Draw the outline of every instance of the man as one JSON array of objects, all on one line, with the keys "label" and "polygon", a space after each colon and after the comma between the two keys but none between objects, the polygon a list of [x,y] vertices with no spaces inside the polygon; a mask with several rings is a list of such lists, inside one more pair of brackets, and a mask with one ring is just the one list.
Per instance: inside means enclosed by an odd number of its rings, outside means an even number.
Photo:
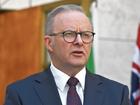
[{"label": "man", "polygon": [[47,48],[51,58],[51,64],[48,69],[42,72],[29,77],[23,80],[21,80],[8,86],[6,95],[5,104],[3,105],[130,105],[128,95],[128,90],[127,86],[121,84],[98,75],[89,73],[86,69],[85,65],[87,63],[94,36],[93,28],[88,18],[84,13],[81,7],[74,5],[63,5],[56,8],[49,13],[47,18],[46,29],[45,44]]}]

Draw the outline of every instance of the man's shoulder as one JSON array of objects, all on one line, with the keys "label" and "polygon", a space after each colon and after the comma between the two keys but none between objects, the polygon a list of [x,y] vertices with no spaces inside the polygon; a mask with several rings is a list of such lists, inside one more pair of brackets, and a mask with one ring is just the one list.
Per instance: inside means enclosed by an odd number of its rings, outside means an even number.
[{"label": "man's shoulder", "polygon": [[25,87],[32,85],[32,84],[34,81],[39,82],[39,80],[40,80],[47,77],[46,72],[47,71],[43,71],[36,73],[26,77],[22,79],[16,81],[8,85],[7,87],[12,88]]},{"label": "man's shoulder", "polygon": [[126,85],[115,80],[113,80],[98,74],[90,74],[93,76],[93,80],[96,79],[100,81],[102,85],[103,84],[106,88],[107,86],[109,89],[109,87],[113,88],[117,88],[128,87]]},{"label": "man's shoulder", "polygon": [[128,97],[129,93],[128,88],[127,86],[121,83],[110,79],[100,75],[96,74],[89,74],[88,77],[88,81],[89,81],[87,86],[88,88],[86,89],[90,89],[90,92],[96,93],[97,91],[99,92],[100,90],[100,94],[101,92],[103,96],[104,95],[106,100],[104,101],[105,103],[105,105],[110,104],[108,105],[112,105],[114,103],[116,105],[121,105],[119,104],[125,105],[129,105],[129,101]]},{"label": "man's shoulder", "polygon": [[101,75],[95,74],[97,76],[103,81],[107,83],[109,83],[119,85],[125,85],[115,80],[105,77]]},{"label": "man's shoulder", "polygon": [[101,82],[97,82],[99,83],[98,86],[99,87],[104,91],[106,91],[104,92],[110,96],[113,94],[116,96],[120,96],[125,93],[126,94],[128,94],[129,90],[128,92],[128,86],[124,84],[119,82],[105,77],[97,74],[93,74],[94,76],[93,77],[93,81],[94,83],[94,78],[99,79],[97,80]]}]

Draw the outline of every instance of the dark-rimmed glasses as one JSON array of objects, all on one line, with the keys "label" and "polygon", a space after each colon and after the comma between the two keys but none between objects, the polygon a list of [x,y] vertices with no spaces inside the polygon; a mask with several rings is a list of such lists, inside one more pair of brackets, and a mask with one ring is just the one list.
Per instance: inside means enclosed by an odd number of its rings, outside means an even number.
[{"label": "dark-rimmed glasses", "polygon": [[66,31],[57,33],[50,34],[50,36],[55,36],[62,35],[64,40],[69,43],[73,43],[76,39],[78,34],[80,35],[83,42],[86,43],[91,43],[93,40],[95,33],[90,31],[85,31],[81,32],[71,31],[70,30]]}]

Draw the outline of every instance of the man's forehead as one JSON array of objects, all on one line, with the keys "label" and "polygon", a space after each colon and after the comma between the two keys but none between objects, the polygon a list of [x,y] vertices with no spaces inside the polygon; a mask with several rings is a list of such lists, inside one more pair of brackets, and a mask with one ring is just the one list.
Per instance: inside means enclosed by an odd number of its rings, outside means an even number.
[{"label": "man's forehead", "polygon": [[86,15],[81,12],[75,11],[68,13],[64,13],[60,14],[55,17],[54,26],[54,28],[57,28],[65,30],[69,30],[80,31],[81,29],[84,30],[91,30],[91,24],[89,20]]},{"label": "man's forehead", "polygon": [[[67,12],[63,12],[58,14],[54,17],[56,20],[60,19],[58,20],[63,20],[64,21],[66,19],[72,20],[83,19],[88,19],[86,15],[82,12],[76,11],[69,11]],[[75,17],[75,18],[74,19],[74,17]],[[76,17],[77,17],[77,18],[76,19]]]},{"label": "man's forehead", "polygon": [[82,25],[74,25],[76,26],[72,25],[74,26],[66,26],[62,29],[65,31],[67,30],[78,31],[91,31],[92,30],[91,27]]}]

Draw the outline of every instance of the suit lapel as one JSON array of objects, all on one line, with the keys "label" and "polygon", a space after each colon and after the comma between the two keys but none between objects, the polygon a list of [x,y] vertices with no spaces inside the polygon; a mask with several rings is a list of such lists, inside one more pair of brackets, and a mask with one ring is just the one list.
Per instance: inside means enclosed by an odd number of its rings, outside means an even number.
[{"label": "suit lapel", "polygon": [[42,105],[62,105],[59,95],[56,84],[55,83],[53,76],[50,70],[51,69],[49,69],[45,71],[35,80],[34,87],[34,88],[38,96],[39,96],[42,103]]},{"label": "suit lapel", "polygon": [[85,97],[84,100],[84,105],[102,105],[104,97],[104,93],[103,86],[102,82],[98,76],[88,73],[87,72],[86,77],[85,91],[84,94],[85,92],[84,97]]},{"label": "suit lapel", "polygon": [[[50,70],[51,69],[49,69],[45,71],[38,76],[37,77],[34,82],[34,83],[33,87],[35,91],[42,103],[42,105],[62,105],[60,97],[58,92],[57,87],[55,83],[54,78]],[[104,95],[103,84],[99,77],[99,76],[94,75],[87,72],[86,76],[86,80],[84,94],[84,105],[102,105],[103,103]]]}]

